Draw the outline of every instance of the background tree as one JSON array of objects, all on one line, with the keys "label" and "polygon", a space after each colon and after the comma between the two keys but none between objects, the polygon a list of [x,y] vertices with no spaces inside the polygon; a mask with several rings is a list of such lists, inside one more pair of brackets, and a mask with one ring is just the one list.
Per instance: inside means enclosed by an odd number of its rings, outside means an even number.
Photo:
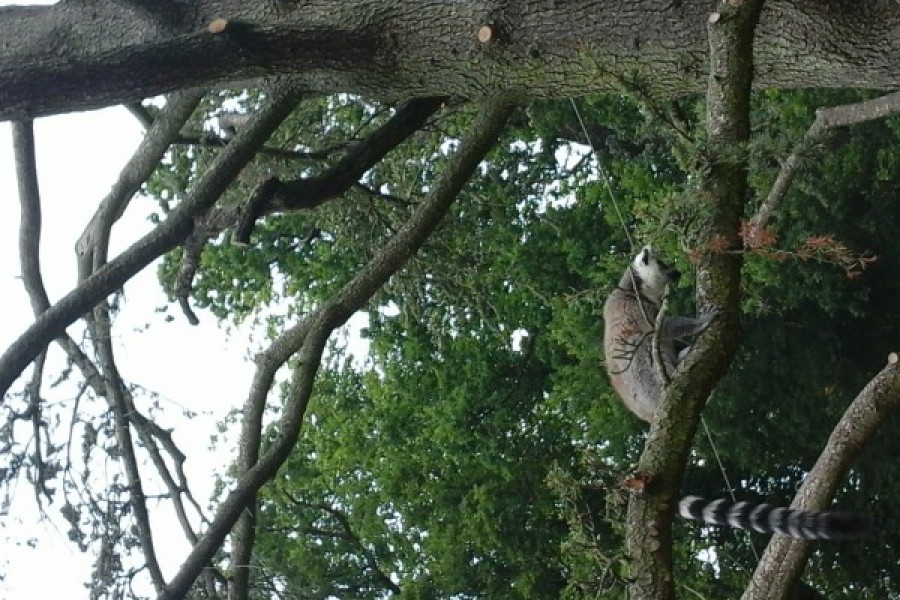
[{"label": "background tree", "polygon": [[[98,551],[95,594],[120,595],[132,575],[120,558],[137,546],[158,597],[200,596],[577,598],[619,594],[626,583],[637,597],[671,597],[670,507],[689,458],[687,490],[716,492],[724,487],[702,442],[688,455],[700,410],[737,346],[738,311],[745,334],[737,358],[707,413],[725,470],[761,498],[787,500],[845,406],[891,350],[894,249],[890,195],[896,186],[895,121],[828,136],[805,133],[815,107],[857,98],[834,94],[761,92],[750,105],[751,73],[759,87],[897,87],[890,35],[900,15],[896,3],[768,2],[747,2],[721,7],[698,1],[548,8],[527,3],[514,9],[481,2],[434,6],[385,2],[334,3],[99,3],[88,12],[78,3],[0,9],[0,38],[11,40],[0,59],[0,114],[15,119],[23,215],[23,273],[37,321],[0,358],[9,463],[4,482],[28,476],[44,496],[70,449],[41,393],[42,354],[55,338],[80,374],[90,406],[76,414],[86,466],[112,456],[123,472],[105,490],[64,476],[64,488],[86,493],[87,501],[61,506],[82,546]],[[264,318],[273,341],[256,357],[257,373],[240,413],[240,454],[215,512],[206,525],[179,467],[184,459],[164,425],[142,409],[142,391],[121,380],[110,341],[115,306],[107,298],[153,260],[167,252],[160,279],[191,321],[195,303],[226,319]],[[641,452],[640,429],[613,397],[601,373],[599,307],[630,253],[623,225],[632,236],[650,237],[674,254],[681,243],[697,259],[699,301],[724,306],[726,315],[674,382],[664,417],[651,430],[639,469],[648,488],[632,495],[627,519],[620,485]],[[162,110],[154,103],[131,107],[149,133],[79,241],[79,286],[53,304],[42,290],[36,246],[40,215],[29,120],[43,114],[141,99],[171,91]],[[884,598],[896,580],[895,524],[887,513],[894,479],[877,454],[894,450],[885,430],[845,479],[843,503],[874,515],[881,528],[873,540],[816,550],[807,589]],[[713,597],[736,595],[755,560],[731,532],[677,529],[678,585]],[[174,577],[158,567],[144,485],[152,463],[194,549]],[[158,227],[109,261],[109,232],[139,188],[159,199]],[[334,330],[365,308],[370,352],[361,364],[346,346],[325,347]],[[895,111],[894,95],[857,106],[855,122]],[[896,376],[890,366],[876,395],[882,419],[889,412]],[[768,195],[753,226],[740,225],[747,198]],[[83,316],[93,345],[83,349],[64,329]],[[868,264],[864,251],[882,257],[862,278],[843,279]],[[801,161],[810,161],[788,194],[784,182]],[[614,90],[618,95],[569,102],[570,95]],[[31,383],[8,390],[34,359]],[[670,99],[700,90],[709,71],[706,99]],[[25,443],[14,436],[20,421],[34,425]],[[48,60],[45,48],[63,46],[66,60]],[[229,84],[206,93],[181,89]],[[781,576],[787,590],[800,573]],[[595,153],[571,146],[589,140]],[[829,502],[827,489],[810,501]],[[713,547],[715,560],[697,561]]]}]

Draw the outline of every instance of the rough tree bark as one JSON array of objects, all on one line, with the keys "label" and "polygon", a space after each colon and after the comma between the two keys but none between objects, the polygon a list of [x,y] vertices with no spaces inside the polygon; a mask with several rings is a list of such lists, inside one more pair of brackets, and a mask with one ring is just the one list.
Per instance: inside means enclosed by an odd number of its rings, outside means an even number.
[{"label": "rough tree bark", "polygon": [[647,483],[642,492],[632,495],[627,512],[626,552],[630,560],[631,581],[628,596],[643,599],[673,599],[675,581],[672,570],[672,510],[702,410],[713,388],[725,372],[737,348],[741,261],[739,254],[724,251],[740,251],[742,243],[738,234],[746,197],[747,161],[739,158],[750,135],[749,110],[751,86],[753,78],[753,40],[762,0],[730,0],[708,17],[710,65],[707,94],[707,128],[709,169],[698,201],[709,203],[712,218],[704,234],[709,252],[698,268],[697,289],[701,305],[715,305],[721,309],[721,315],[679,367],[668,388],[666,399],[651,425],[644,451],[638,464],[638,479]]},{"label": "rough tree bark", "polygon": [[[220,85],[277,73],[292,74],[306,91],[352,92],[383,100],[448,95],[470,98],[501,93],[526,97],[563,97],[618,88],[623,77],[656,94],[680,95],[702,91],[708,67],[705,19],[717,4],[708,0],[553,2],[534,0],[513,3],[479,0],[428,3],[394,0],[244,2],[240,0],[197,0],[193,2],[100,0],[89,4],[70,0],[48,7],[0,7],[0,119],[16,119],[123,103],[188,87]],[[900,83],[900,5],[890,0],[774,0],[767,2],[756,31],[756,85],[764,88],[851,87],[898,89]],[[482,43],[476,34],[482,26],[491,26],[492,38]]]}]

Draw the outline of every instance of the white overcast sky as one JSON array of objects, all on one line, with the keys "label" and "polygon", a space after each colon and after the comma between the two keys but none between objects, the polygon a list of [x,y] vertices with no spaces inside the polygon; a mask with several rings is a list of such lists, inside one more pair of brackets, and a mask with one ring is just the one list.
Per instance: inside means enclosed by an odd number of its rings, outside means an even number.
[{"label": "white overcast sky", "polygon": [[[214,454],[207,448],[216,423],[230,408],[241,405],[252,374],[252,365],[247,359],[249,343],[246,331],[239,330],[226,334],[209,314],[199,313],[202,325],[191,328],[176,307],[172,323],[153,310],[167,303],[155,279],[154,265],[126,285],[122,312],[114,328],[121,369],[125,378],[159,393],[166,411],[160,425],[175,428],[175,438],[189,457],[186,468],[198,500],[204,507],[208,503],[213,470],[223,467],[233,457]],[[35,122],[38,170],[43,209],[42,268],[51,302],[68,292],[75,283],[74,243],[98,204],[141,139],[142,133],[137,121],[121,107],[45,118]],[[6,600],[88,598],[84,584],[89,580],[91,557],[82,555],[66,538],[65,525],[38,519],[32,491],[25,485],[18,486],[12,515],[0,517],[0,576],[0,596]],[[9,124],[1,123],[0,130],[0,282],[3,292],[4,319],[0,323],[0,351],[18,336],[33,317],[21,283],[17,251],[19,211]],[[151,226],[145,219],[154,206],[149,199],[136,199],[114,232],[111,257]],[[189,548],[180,533],[158,523],[171,517],[169,512],[154,524],[165,575],[170,578]],[[188,424],[178,421],[180,405],[201,413]],[[38,547],[16,546],[13,541],[38,538]]]}]

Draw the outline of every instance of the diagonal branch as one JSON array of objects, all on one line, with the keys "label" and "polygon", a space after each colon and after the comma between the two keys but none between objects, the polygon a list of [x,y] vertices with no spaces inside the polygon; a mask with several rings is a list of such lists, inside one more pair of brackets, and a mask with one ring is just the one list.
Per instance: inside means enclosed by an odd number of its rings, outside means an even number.
[{"label": "diagonal branch", "polygon": [[0,391],[4,396],[18,376],[53,339],[64,333],[66,327],[90,310],[109,294],[120,287],[148,264],[183,241],[193,229],[193,220],[212,206],[259,148],[290,113],[300,99],[300,92],[289,79],[277,84],[266,107],[254,116],[253,122],[213,161],[209,168],[198,180],[186,198],[168,216],[164,222],[94,273],[38,317],[32,325],[10,345],[0,358]]},{"label": "diagonal branch", "polygon": [[[258,367],[245,408],[245,419],[256,419],[262,412],[277,369],[297,352],[297,359],[282,415],[277,426],[278,436],[258,461],[251,465],[247,454],[259,451],[260,422],[250,439],[246,439],[247,425],[242,429],[240,469],[236,487],[222,503],[207,532],[194,548],[160,599],[182,598],[205,565],[209,562],[239,518],[246,519],[243,532],[235,534],[232,564],[235,578],[245,571],[252,547],[255,524],[255,496],[260,487],[270,480],[290,454],[298,438],[324,347],[330,334],[368,301],[388,279],[414,255],[437,226],[463,187],[500,134],[512,112],[512,107],[501,100],[488,101],[470,127],[469,132],[426,198],[378,254],[350,281],[330,299],[295,326],[279,336],[257,360]],[[234,598],[247,597],[246,583],[235,583]]]},{"label": "diagonal branch", "polygon": [[753,247],[755,242],[781,204],[802,163],[805,154],[832,129],[884,118],[900,113],[900,92],[895,92],[876,98],[856,103],[817,109],[816,118],[794,150],[783,163],[774,183],[765,200],[761,205],[756,215],[751,219],[746,242],[748,246]]},{"label": "diagonal branch", "polygon": [[[83,0],[38,7],[0,7],[0,37],[5,44],[0,60],[0,119],[16,119],[124,103],[195,86],[217,86],[275,74],[300,76],[310,91],[351,93],[380,98],[407,98],[443,94],[472,99],[507,92],[521,98],[563,98],[616,89],[616,83],[597,75],[595,63],[614,65],[626,73],[651,73],[650,91],[672,98],[701,91],[706,37],[700,22],[714,4],[708,0],[677,0],[669,11],[657,0],[608,3],[559,2],[555,3],[416,2],[391,0],[280,0],[265,2],[227,0],[87,2]],[[894,90],[900,77],[896,31],[900,17],[896,3],[885,0],[871,2],[774,0],[758,32],[759,85],[768,88],[859,87]],[[506,25],[498,31],[500,42],[476,47],[478,27],[492,20]],[[124,10],[122,3],[148,10]]]},{"label": "diagonal branch", "polygon": [[188,321],[195,325],[199,322],[189,303],[193,281],[200,264],[200,257],[206,240],[229,228],[233,228],[232,242],[237,245],[248,245],[257,220],[266,214],[313,208],[341,195],[358,183],[360,178],[390,152],[419,130],[425,123],[443,104],[444,98],[425,98],[410,101],[400,106],[392,117],[379,127],[366,139],[353,145],[342,158],[317,176],[284,182],[273,176],[264,178],[244,204],[214,209],[198,222],[194,231],[185,244],[185,253],[176,283],[176,296]]},{"label": "diagonal branch", "polygon": [[250,210],[245,206],[217,208],[203,220],[211,236],[227,228],[238,226],[237,242],[248,243],[250,226],[245,222],[269,213],[313,208],[344,193],[391,151],[405,141],[423,126],[429,117],[439,110],[445,99],[437,97],[412,100],[398,107],[394,115],[378,128],[366,139],[353,145],[341,159],[317,176],[284,182],[274,178],[267,179],[260,185],[254,207]]},{"label": "diagonal branch", "polygon": [[[888,364],[867,384],[850,405],[832,432],[816,463],[801,486],[791,506],[795,509],[812,510],[825,509],[834,497],[850,466],[865,444],[876,432],[881,424],[900,408],[900,355],[892,352],[888,358]],[[813,542],[775,535],[768,545],[748,587],[742,596],[742,600],[774,600],[788,598],[793,586],[800,576],[813,547]]]},{"label": "diagonal branch", "polygon": [[[102,200],[95,213],[76,243],[79,281],[84,280],[106,262],[107,247],[112,226],[121,217],[134,195],[157,167],[174,139],[178,136],[184,124],[196,108],[203,96],[202,91],[189,91],[175,94],[168,98],[165,109],[161,111],[148,130],[144,138],[122,170],[107,196]],[[102,252],[103,258],[98,260],[97,251]]]}]

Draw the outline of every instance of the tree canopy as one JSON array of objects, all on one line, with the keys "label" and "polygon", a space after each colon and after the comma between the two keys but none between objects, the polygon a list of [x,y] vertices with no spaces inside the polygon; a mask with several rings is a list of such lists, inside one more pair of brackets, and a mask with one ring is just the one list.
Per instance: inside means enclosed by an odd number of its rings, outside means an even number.
[{"label": "tree canopy", "polygon": [[[896,348],[900,146],[897,2],[781,1],[578,3],[401,2],[70,2],[47,7],[0,7],[0,117],[13,120],[21,211],[20,261],[35,319],[0,357],[0,386],[4,390],[0,485],[33,484],[38,502],[61,512],[77,545],[97,556],[90,596],[110,598],[152,593],[161,598],[616,598],[729,597],[758,598],[898,598],[900,521],[896,520],[898,423],[888,420],[900,397]],[[180,318],[256,322],[269,340],[254,360],[256,374],[230,420],[239,447],[226,449],[211,513],[192,495],[172,433],[180,418],[151,408],[152,392],[122,379],[112,342],[122,287],[159,258],[157,275]],[[31,118],[123,102],[147,133],[78,241],[76,287],[51,300],[43,287],[39,254],[41,215]],[[639,243],[651,242],[690,276],[673,291],[669,310],[680,315],[714,305],[722,314],[679,367],[650,431],[617,401],[603,371],[601,305]],[[743,499],[862,513],[877,526],[865,540],[823,544],[757,536],[672,521],[674,500],[684,492],[712,497],[734,492]],[[175,574],[160,568],[147,489],[160,487],[192,549]],[[154,198],[153,230],[113,257],[110,234],[136,195]],[[54,342],[67,356],[65,373],[44,373],[45,353]],[[75,390],[66,402],[47,402],[44,388],[63,381]],[[89,467],[111,463],[116,476],[97,482]],[[74,455],[86,468],[80,481],[68,473]]]}]

